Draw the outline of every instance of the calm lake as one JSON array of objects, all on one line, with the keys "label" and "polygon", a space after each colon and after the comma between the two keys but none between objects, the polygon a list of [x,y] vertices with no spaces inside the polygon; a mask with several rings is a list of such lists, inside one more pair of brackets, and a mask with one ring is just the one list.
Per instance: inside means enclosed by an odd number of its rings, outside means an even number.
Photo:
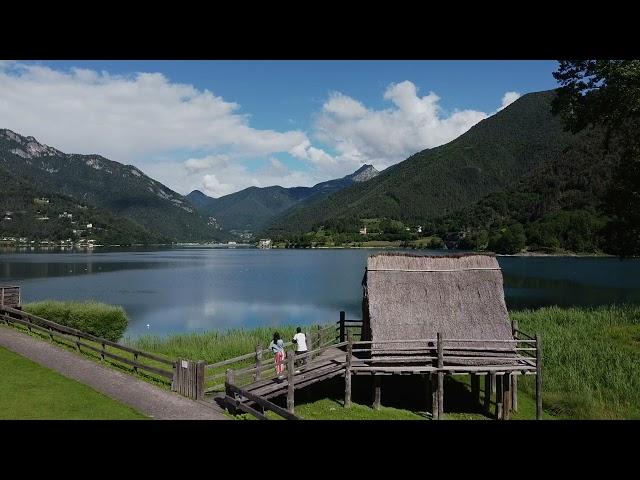
[{"label": "calm lake", "polygon": [[[339,310],[345,310],[348,318],[361,318],[361,282],[367,257],[375,250],[261,250],[249,248],[176,248],[167,250],[99,251],[84,253],[0,253],[0,283],[14,283],[22,287],[23,303],[46,299],[91,299],[124,306],[131,320],[127,335],[161,334],[266,325],[324,323],[338,320]],[[504,275],[506,300],[509,309],[532,308],[549,305],[582,306],[629,302],[640,303],[640,259],[549,257],[498,257]]]}]

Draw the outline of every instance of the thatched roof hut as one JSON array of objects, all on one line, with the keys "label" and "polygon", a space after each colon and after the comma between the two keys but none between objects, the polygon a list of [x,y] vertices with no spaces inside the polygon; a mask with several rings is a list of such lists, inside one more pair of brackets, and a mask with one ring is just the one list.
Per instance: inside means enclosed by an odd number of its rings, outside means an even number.
[{"label": "thatched roof hut", "polygon": [[[466,254],[442,256],[427,256],[399,253],[384,253],[369,256],[363,283],[363,339],[374,340],[435,339],[439,331],[446,338],[484,340],[514,340],[504,297],[502,272],[494,255]],[[479,345],[505,348],[505,343],[484,342]],[[407,348],[406,344],[385,345],[384,350]]]}]

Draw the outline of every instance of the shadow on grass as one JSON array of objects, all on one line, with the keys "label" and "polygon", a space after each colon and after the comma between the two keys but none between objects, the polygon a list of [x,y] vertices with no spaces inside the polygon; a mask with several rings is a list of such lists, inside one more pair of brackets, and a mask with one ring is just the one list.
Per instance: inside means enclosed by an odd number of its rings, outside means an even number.
[{"label": "shadow on grass", "polygon": [[[428,379],[417,375],[397,376],[382,376],[381,387],[381,406],[410,411],[425,418],[432,418],[431,397],[428,385]],[[491,420],[491,415],[486,413],[482,404],[483,396],[482,388],[479,401],[474,398],[468,384],[445,376],[444,393],[444,413],[454,416],[461,414],[468,414]],[[340,376],[295,391],[295,402],[296,406],[308,405],[326,399],[332,400],[340,405],[344,405],[344,380]],[[371,406],[373,402],[373,376],[352,376],[352,403]],[[286,394],[269,399],[277,405],[286,408]],[[491,402],[491,412],[496,404]]]}]

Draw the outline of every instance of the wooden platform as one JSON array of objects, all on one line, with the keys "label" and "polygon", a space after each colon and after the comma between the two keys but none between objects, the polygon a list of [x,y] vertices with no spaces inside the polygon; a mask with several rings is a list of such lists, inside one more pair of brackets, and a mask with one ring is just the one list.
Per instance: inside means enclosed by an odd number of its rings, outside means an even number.
[{"label": "wooden platform", "polygon": [[[321,355],[315,358],[306,365],[301,367],[294,372],[294,389],[298,390],[318,382],[344,374],[346,361],[346,356],[345,352],[339,349],[330,347]],[[272,377],[258,381],[241,387],[246,391],[263,398],[268,399],[286,394],[289,384],[285,375],[280,381],[274,374]],[[251,403],[248,399],[244,400]]]}]

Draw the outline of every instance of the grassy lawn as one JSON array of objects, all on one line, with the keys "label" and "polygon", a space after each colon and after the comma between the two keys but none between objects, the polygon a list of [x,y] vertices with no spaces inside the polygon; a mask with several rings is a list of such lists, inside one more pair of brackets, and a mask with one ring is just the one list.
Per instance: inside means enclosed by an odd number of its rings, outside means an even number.
[{"label": "grassy lawn", "polygon": [[0,379],[0,419],[146,419],[144,415],[74,380],[65,377],[32,361],[0,347],[0,363],[3,367]]}]

